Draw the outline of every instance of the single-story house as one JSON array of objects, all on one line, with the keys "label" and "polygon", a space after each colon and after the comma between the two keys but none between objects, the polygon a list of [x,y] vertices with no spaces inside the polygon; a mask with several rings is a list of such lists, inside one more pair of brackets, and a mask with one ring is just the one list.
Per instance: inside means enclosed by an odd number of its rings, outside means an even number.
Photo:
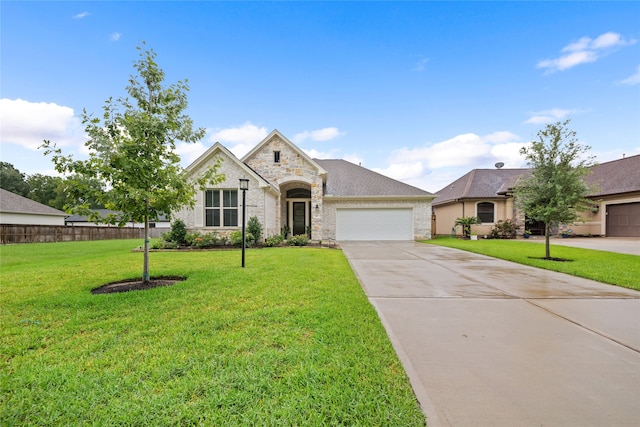
[{"label": "single-story house", "polygon": [[[65,220],[65,224],[72,226],[108,226],[108,224],[89,221],[87,216],[74,214],[69,216]],[[159,228],[170,229],[170,220],[167,216],[163,215],[155,221],[150,221],[149,226],[152,228]],[[96,209],[95,211],[99,213],[101,217],[105,217],[108,215],[115,215],[117,219],[121,212],[105,209]],[[140,228],[144,228],[144,223],[130,222],[125,225],[127,227]]]},{"label": "single-story house", "polygon": [[[426,239],[431,238],[431,219],[433,194],[382,175],[358,165],[339,159],[313,159],[275,129],[240,160],[220,143],[216,143],[185,169],[192,176],[197,176],[219,158],[223,160],[218,172],[225,175],[225,180],[197,193],[194,208],[185,208],[172,214],[172,218],[183,220],[188,229],[204,232],[216,231],[223,234],[239,229],[243,221],[255,215],[263,227],[263,237],[279,234],[297,235],[306,234],[313,240],[403,240]],[[246,192],[246,219],[242,217],[242,195],[238,185],[240,178],[249,180],[249,188]]]},{"label": "single-story house", "polygon": [[65,225],[65,218],[69,215],[64,212],[11,192],[4,189],[0,189],[0,224],[31,225]]},{"label": "single-story house", "polygon": [[[479,235],[488,235],[498,220],[513,219],[522,231],[526,220],[526,228],[531,230],[534,234],[544,234],[544,225],[527,219],[525,213],[519,213],[510,191],[521,175],[528,173],[529,169],[474,169],[437,192],[438,198],[433,204],[436,225],[434,234],[443,235],[451,234],[456,218],[474,216],[479,217],[483,224],[472,226],[473,232]],[[598,189],[588,196],[593,200],[592,209],[581,214],[583,222],[562,225],[557,232],[571,229],[574,235],[597,235],[611,237],[640,237],[640,155],[635,155],[593,166],[591,173],[586,179],[589,184],[594,186]],[[454,233],[462,234],[459,226]]]}]

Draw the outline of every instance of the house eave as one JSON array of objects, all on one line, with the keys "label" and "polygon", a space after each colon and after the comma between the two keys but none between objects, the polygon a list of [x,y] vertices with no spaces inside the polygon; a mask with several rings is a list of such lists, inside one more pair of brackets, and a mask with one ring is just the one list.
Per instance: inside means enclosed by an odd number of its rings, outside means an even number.
[{"label": "house eave", "polygon": [[421,201],[432,201],[436,196],[411,195],[401,196],[403,195],[385,196],[376,195],[368,196],[341,196],[325,195],[322,200],[329,201],[396,201],[408,200]]}]

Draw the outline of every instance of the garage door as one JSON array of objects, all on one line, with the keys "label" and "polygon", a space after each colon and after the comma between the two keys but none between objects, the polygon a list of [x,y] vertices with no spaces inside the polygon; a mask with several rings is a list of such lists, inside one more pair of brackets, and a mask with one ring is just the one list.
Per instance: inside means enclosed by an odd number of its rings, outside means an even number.
[{"label": "garage door", "polygon": [[607,205],[606,210],[606,237],[640,237],[640,203],[627,203],[625,204]]},{"label": "garage door", "polygon": [[336,216],[336,234],[337,240],[414,240],[413,227],[413,214],[412,209],[337,209]]}]

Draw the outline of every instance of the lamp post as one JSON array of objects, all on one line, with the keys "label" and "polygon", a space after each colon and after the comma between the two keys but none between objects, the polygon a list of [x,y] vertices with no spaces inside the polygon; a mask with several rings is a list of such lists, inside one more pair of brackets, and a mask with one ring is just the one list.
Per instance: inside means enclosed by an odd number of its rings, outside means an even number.
[{"label": "lamp post", "polygon": [[246,267],[245,266],[245,260],[246,238],[246,220],[245,222],[246,214],[246,192],[248,189],[249,183],[249,179],[243,178],[239,178],[239,188],[242,192],[242,203],[243,207],[242,224],[242,268]]}]

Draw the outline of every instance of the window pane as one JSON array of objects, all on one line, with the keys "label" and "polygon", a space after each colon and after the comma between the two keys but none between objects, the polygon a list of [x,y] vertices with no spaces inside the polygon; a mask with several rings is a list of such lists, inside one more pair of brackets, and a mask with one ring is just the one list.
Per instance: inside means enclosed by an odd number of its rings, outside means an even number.
[{"label": "window pane", "polygon": [[205,212],[206,222],[206,226],[220,226],[220,211],[217,209],[206,209]]},{"label": "window pane", "polygon": [[205,193],[205,207],[212,207],[213,205],[213,198],[214,190],[206,190]]},{"label": "window pane", "polygon": [[237,209],[224,209],[224,226],[237,226],[238,224],[238,213]]},{"label": "window pane", "polygon": [[477,205],[477,215],[480,219],[482,223],[490,223],[494,222],[494,205],[495,204],[491,203],[484,202]]},{"label": "window pane", "polygon": [[216,207],[220,207],[220,191],[218,190],[214,190],[213,193],[213,206]]},{"label": "window pane", "polygon": [[224,190],[223,198],[224,200],[224,207],[237,207],[238,205],[237,190]]}]

